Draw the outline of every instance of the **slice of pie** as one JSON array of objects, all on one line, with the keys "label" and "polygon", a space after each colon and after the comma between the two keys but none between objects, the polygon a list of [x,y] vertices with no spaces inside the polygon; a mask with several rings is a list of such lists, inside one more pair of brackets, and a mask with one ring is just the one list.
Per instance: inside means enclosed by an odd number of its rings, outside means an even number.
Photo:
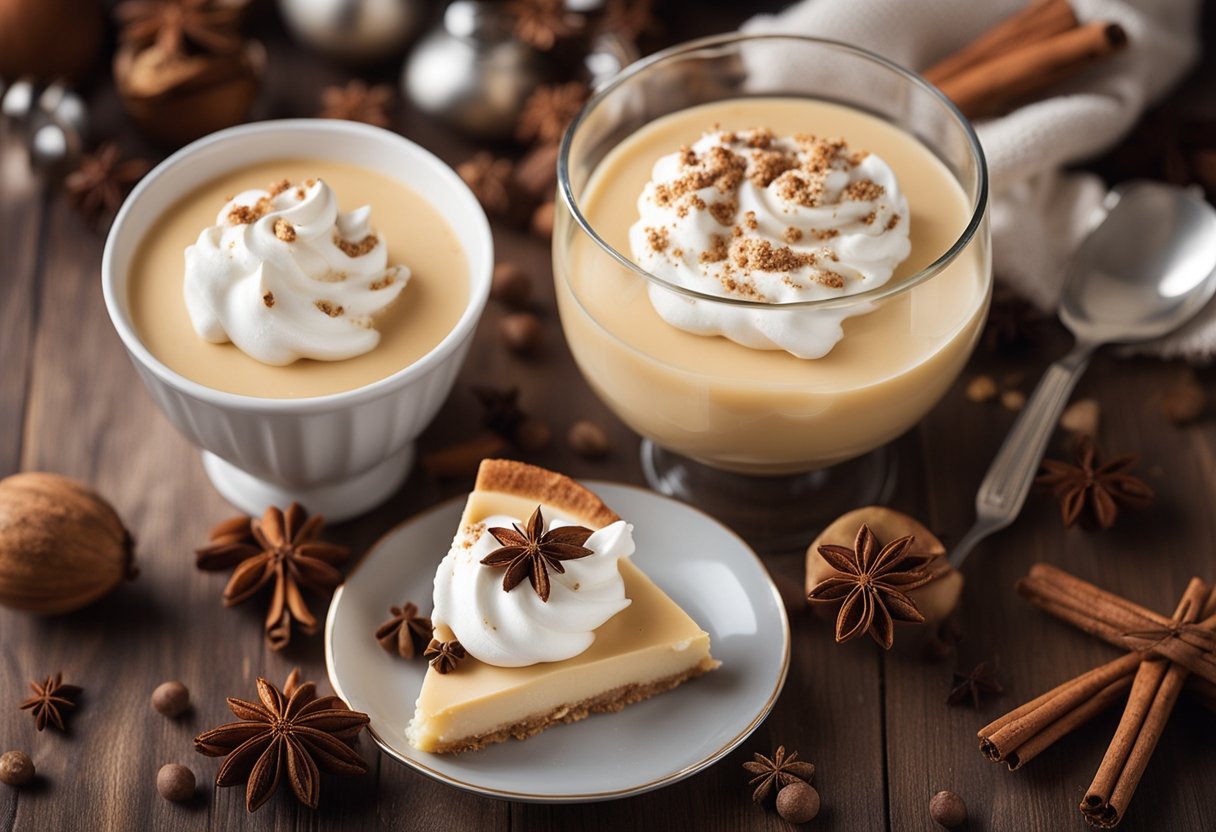
[{"label": "slice of pie", "polygon": [[709,636],[632,562],[632,529],[591,492],[561,474],[510,460],[484,460],[451,548],[435,578],[435,634],[427,653],[431,659],[406,737],[421,751],[440,753],[475,750],[511,737],[525,739],[555,725],[580,720],[595,712],[611,712],[663,692],[719,666],[710,654]]}]

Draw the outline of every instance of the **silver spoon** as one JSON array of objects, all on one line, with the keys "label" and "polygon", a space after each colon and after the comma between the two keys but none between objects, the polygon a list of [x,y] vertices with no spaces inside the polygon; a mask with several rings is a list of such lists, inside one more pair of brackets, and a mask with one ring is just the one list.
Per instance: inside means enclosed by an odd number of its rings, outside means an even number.
[{"label": "silver spoon", "polygon": [[979,541],[1012,523],[1023,506],[1051,436],[1072,391],[1097,347],[1110,343],[1136,343],[1162,337],[1191,319],[1216,292],[1216,210],[1183,188],[1144,181],[1117,189],[1117,201],[1083,243],[1074,258],[1061,300],[1060,318],[1077,340],[1071,353],[1051,365],[1016,421],[983,480],[976,498],[977,521],[949,555],[950,564],[958,569]]}]

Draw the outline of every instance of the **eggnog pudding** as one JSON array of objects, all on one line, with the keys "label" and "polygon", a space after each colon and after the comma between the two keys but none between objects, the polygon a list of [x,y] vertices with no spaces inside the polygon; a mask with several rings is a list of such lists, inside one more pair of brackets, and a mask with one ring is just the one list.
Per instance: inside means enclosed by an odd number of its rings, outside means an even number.
[{"label": "eggnog pudding", "polygon": [[[554,252],[559,310],[572,353],[591,386],[633,429],[668,449],[721,469],[779,475],[829,466],[871,451],[909,429],[938,401],[966,362],[981,329],[989,299],[990,269],[986,245],[965,244],[933,274],[920,274],[967,238],[976,200],[929,148],[898,126],[855,108],[810,98],[756,97],[727,99],[676,111],[650,122],[618,142],[572,188],[575,205],[599,241],[579,228],[570,211],[559,212]],[[570,156],[580,151],[576,129]]]},{"label": "eggnog pudding", "polygon": [[429,353],[454,327],[469,303],[469,266],[458,236],[426,198],[385,174],[341,162],[295,158],[264,162],[221,175],[180,198],[145,232],[131,261],[128,288],[131,318],[142,342],[155,357],[182,376],[218,391],[269,398],[307,398],[353,390],[392,375]]}]

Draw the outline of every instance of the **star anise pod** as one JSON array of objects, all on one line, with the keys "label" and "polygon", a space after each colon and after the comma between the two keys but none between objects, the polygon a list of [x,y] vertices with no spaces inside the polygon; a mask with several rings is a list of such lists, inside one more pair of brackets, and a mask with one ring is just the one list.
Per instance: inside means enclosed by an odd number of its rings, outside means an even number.
[{"label": "star anise pod", "polygon": [[369,721],[368,716],[345,707],[333,707],[332,697],[317,698],[315,683],[300,683],[288,697],[265,679],[259,677],[257,684],[259,703],[228,697],[228,706],[241,721],[223,725],[200,734],[194,741],[195,751],[208,756],[227,756],[216,777],[217,788],[246,784],[246,804],[248,813],[255,811],[271,797],[285,775],[296,797],[309,808],[317,808],[320,789],[320,772],[355,775],[367,773],[367,763],[345,742],[356,736]]},{"label": "star anise pod", "polygon": [[523,529],[516,523],[512,528],[494,527],[487,530],[502,546],[481,559],[481,564],[493,567],[506,566],[502,590],[510,591],[527,577],[542,602],[547,602],[550,594],[549,569],[562,575],[565,571],[562,561],[583,558],[595,553],[583,545],[593,532],[589,529],[579,526],[563,526],[545,531],[545,522],[539,504]]},{"label": "star anise pod", "polygon": [[580,29],[580,18],[571,14],[566,8],[565,0],[513,0],[506,5],[506,12],[514,18],[514,32],[519,39],[542,51],[548,51],[553,48],[557,41],[575,35]]},{"label": "star anise pod", "polygon": [[[281,690],[283,697],[290,699],[296,690],[303,684],[316,684],[302,680],[302,674],[299,667],[295,667],[288,675]],[[326,703],[325,707],[349,710],[349,706],[335,694],[327,696],[318,696],[317,701]],[[321,704],[313,706],[320,708]]]},{"label": "star anise pod", "polygon": [[506,214],[512,203],[513,166],[511,160],[496,157],[487,151],[482,151],[457,166],[457,172],[469,187],[483,207],[490,213],[500,215]]},{"label": "star anise pod", "polygon": [[241,48],[241,40],[238,29],[242,10],[241,5],[213,0],[128,0],[118,6],[116,14],[122,26],[120,37],[123,42],[142,48],[155,44],[165,54],[177,54],[192,50],[221,54],[233,53]]},{"label": "star anise pod", "polygon": [[517,138],[522,142],[554,143],[560,140],[567,127],[577,114],[589,95],[589,90],[586,84],[576,81],[559,84],[541,85],[534,90],[525,101],[519,114],[516,131]]},{"label": "star anise pod", "polygon": [[94,153],[83,156],[77,169],[66,176],[64,186],[71,201],[90,221],[98,221],[105,217],[111,216],[118,210],[129,187],[139,180],[149,169],[148,163],[139,159],[122,159],[115,143],[104,143]]},{"label": "star anise pod", "polygon": [[518,404],[520,391],[518,387],[501,389],[488,386],[472,386],[472,392],[482,407],[482,424],[497,434],[510,441],[514,441],[520,426],[528,417]]},{"label": "star anise pod", "polygon": [[840,603],[835,630],[836,642],[842,643],[866,632],[885,649],[891,649],[894,635],[893,621],[923,622],[925,618],[906,593],[929,582],[934,576],[924,569],[930,558],[908,554],[913,536],[901,537],[879,548],[878,540],[865,523],[858,530],[853,550],[832,544],[819,546],[818,552],[838,574],[823,580],[807,597],[813,603]]},{"label": "star anise pod", "polygon": [[986,348],[995,352],[1016,351],[1026,348],[1034,342],[1037,327],[1044,319],[1042,313],[1025,299],[1007,290],[995,292],[983,334],[983,341]]},{"label": "star anise pod", "polygon": [[960,705],[969,701],[977,711],[984,696],[1001,694],[1003,690],[996,667],[988,661],[978,663],[969,673],[954,672],[952,685],[946,700],[947,705]]},{"label": "star anise pod", "polygon": [[460,661],[466,657],[467,653],[458,640],[448,641],[441,641],[433,638],[425,649],[423,656],[428,659],[431,667],[441,674],[446,674],[454,670]]},{"label": "star anise pod", "polygon": [[756,785],[752,798],[755,803],[765,799],[776,785],[777,791],[791,783],[801,781],[809,784],[815,772],[815,766],[811,763],[797,760],[798,755],[796,751],[786,756],[784,746],[779,746],[772,758],[758,753],[753,753],[753,761],[743,763],[743,768],[754,775],[749,781],[749,785]]},{"label": "star anise pod", "polygon": [[1095,444],[1090,437],[1082,436],[1077,440],[1073,463],[1049,459],[1042,461],[1042,472],[1036,479],[1036,484],[1049,489],[1060,503],[1062,520],[1066,529],[1080,521],[1083,526],[1095,525],[1106,530],[1113,526],[1121,509],[1140,509],[1150,504],[1155,496],[1152,488],[1130,471],[1139,460],[1136,454],[1124,454],[1105,462],[1100,462]]},{"label": "star anise pod", "polygon": [[364,81],[355,79],[343,86],[329,86],[322,91],[322,109],[317,116],[321,118],[345,120],[365,123],[386,128],[390,126],[388,111],[393,101],[394,92],[389,84],[380,84],[369,87]]},{"label": "star anise pod", "polygon": [[273,590],[264,625],[266,640],[272,650],[279,650],[289,644],[293,622],[301,632],[311,636],[319,630],[319,624],[308,608],[301,592],[302,586],[324,597],[344,580],[336,567],[351,555],[348,548],[318,540],[325,519],[319,515],[309,516],[300,505],[293,503],[285,512],[271,506],[260,519],[234,518],[212,529],[209,545],[196,551],[198,568],[206,570],[220,570],[236,566],[223,595],[226,607],[239,604],[268,586]]},{"label": "star anise pod", "polygon": [[403,658],[412,658],[425,649],[431,640],[433,630],[431,618],[420,616],[418,607],[410,601],[399,607],[393,605],[390,609],[391,618],[379,626],[375,632],[375,638],[386,651],[391,653],[395,652]]},{"label": "star anise pod", "polygon": [[82,691],[82,687],[62,683],[62,673],[57,673],[54,677],[48,676],[42,684],[34,680],[29,684],[35,695],[24,701],[20,706],[20,710],[30,710],[34,718],[36,730],[43,731],[49,724],[61,731],[65,730],[63,712],[75,709],[77,705],[72,698],[78,696]]}]

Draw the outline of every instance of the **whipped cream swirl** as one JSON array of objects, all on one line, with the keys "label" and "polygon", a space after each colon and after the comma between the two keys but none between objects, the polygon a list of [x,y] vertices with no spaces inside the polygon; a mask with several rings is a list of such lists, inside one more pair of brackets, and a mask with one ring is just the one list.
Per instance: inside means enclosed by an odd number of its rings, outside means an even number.
[{"label": "whipped cream swirl", "polygon": [[767,129],[706,133],[697,143],[659,159],[638,201],[639,219],[630,227],[629,238],[634,261],[647,271],[674,284],[704,293],[774,305],[761,307],[720,304],[689,298],[653,282],[648,290],[653,307],[668,324],[699,335],[721,335],[749,348],[785,350],[800,358],[822,358],[843,337],[842,320],[873,310],[869,303],[840,309],[779,309],[781,304],[830,298],[862,292],[884,284],[910,252],[908,204],[889,165],[873,154],[852,152],[842,140],[809,136],[777,137]]},{"label": "whipped cream swirl", "polygon": [[[564,660],[581,654],[594,642],[596,629],[629,605],[617,560],[633,554],[632,526],[620,520],[594,532],[583,545],[595,554],[562,562],[565,573],[548,572],[551,584],[548,602],[543,602],[526,579],[508,592],[502,589],[505,570],[482,565],[479,561],[501,546],[487,529],[525,525],[520,519],[496,514],[457,533],[450,550],[438,568],[434,583],[432,624],[449,628],[469,654],[487,664],[505,667],[517,667]],[[572,524],[557,519],[551,519],[546,530]]]},{"label": "whipped cream swirl", "polygon": [[213,226],[205,229],[185,253],[184,297],[197,336],[214,343],[231,342],[246,354],[268,365],[287,365],[301,358],[330,361],[342,360],[368,352],[378,345],[381,336],[373,327],[373,319],[399,296],[411,275],[408,267],[387,265],[387,246],[370,225],[370,206],[340,213],[333,190],[319,178],[296,186],[284,181],[267,190],[255,189],[240,193],[222,207]]}]

